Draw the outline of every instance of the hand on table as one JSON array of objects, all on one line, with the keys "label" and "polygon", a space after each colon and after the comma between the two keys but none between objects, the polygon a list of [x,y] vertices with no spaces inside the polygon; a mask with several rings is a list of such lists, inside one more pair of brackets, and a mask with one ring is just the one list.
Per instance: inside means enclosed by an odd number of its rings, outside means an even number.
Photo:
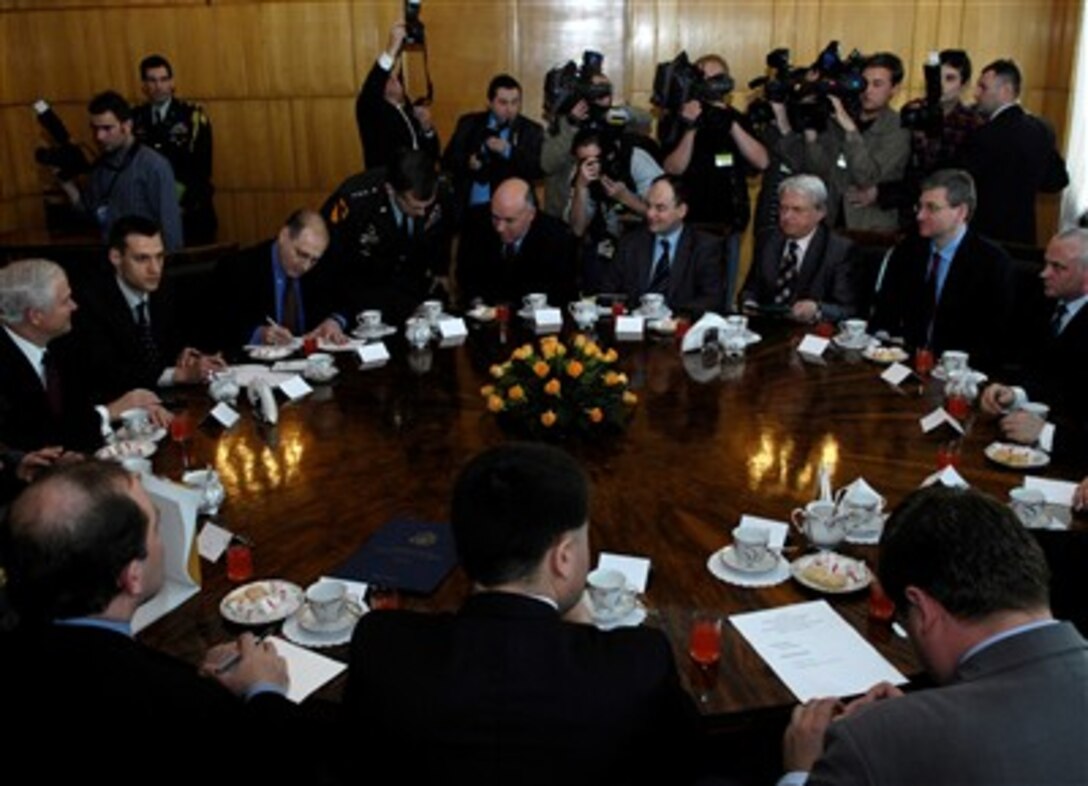
[{"label": "hand on table", "polygon": [[306,336],[308,338],[314,338],[320,341],[325,341],[333,344],[340,345],[346,344],[349,339],[344,333],[339,323],[335,319],[329,318],[325,320]]},{"label": "hand on table", "polygon": [[258,683],[268,683],[279,686],[286,691],[289,685],[286,660],[278,654],[270,641],[258,641],[251,633],[244,633],[236,641],[215,646],[208,651],[200,670],[202,674],[214,678],[235,695],[243,696],[247,690]]},{"label": "hand on table", "polygon": [[833,698],[811,700],[794,708],[791,719],[783,737],[783,765],[786,772],[799,771],[809,772],[823,753],[825,733],[834,718],[843,711],[843,705],[840,700]]},{"label": "hand on table", "polygon": [[207,381],[212,373],[224,370],[227,365],[220,354],[208,355],[204,354],[192,348],[186,347],[179,355],[175,368],[174,378],[176,382],[184,384],[197,384]]}]

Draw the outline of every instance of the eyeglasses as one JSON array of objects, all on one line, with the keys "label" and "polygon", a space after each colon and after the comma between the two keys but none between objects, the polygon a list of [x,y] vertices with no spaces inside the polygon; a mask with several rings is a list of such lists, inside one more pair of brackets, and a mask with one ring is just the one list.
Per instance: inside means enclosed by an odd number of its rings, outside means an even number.
[{"label": "eyeglasses", "polygon": [[920,212],[930,214],[935,214],[951,207],[950,205],[931,202],[923,202],[915,205],[914,209],[916,213]]}]

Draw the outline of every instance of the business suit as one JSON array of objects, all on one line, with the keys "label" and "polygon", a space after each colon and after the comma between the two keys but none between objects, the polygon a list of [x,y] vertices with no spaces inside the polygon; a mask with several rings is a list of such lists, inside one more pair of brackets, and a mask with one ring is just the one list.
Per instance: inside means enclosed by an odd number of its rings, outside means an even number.
[{"label": "business suit", "polygon": [[[512,148],[510,158],[489,152],[482,173],[493,194],[497,186],[510,177],[519,177],[531,182],[541,177],[540,160],[544,134],[542,125],[519,114],[510,124],[508,142]],[[443,155],[444,168],[453,175],[458,208],[462,212],[468,208],[472,186],[479,174],[469,168],[469,157],[475,155],[479,160],[489,130],[490,110],[460,115],[454,133]]]},{"label": "business suit", "polygon": [[[683,770],[693,762],[688,750],[697,738],[697,718],[690,698],[680,688],[670,647],[661,632],[646,627],[608,632],[561,621],[556,610],[540,600],[510,593],[482,593],[470,597],[457,614],[423,614],[400,611],[371,613],[362,619],[353,636],[344,708],[353,736],[367,740],[375,771],[395,772],[402,782],[443,782],[485,784],[580,784],[657,782],[662,772],[670,773],[670,782],[684,783]],[[402,740],[411,739],[418,756],[405,757]]]},{"label": "business suit", "polygon": [[[724,299],[722,247],[720,239],[686,226],[682,230],[676,249],[671,249],[671,264],[668,286],[664,293],[667,305],[672,311],[696,314],[720,309]],[[624,236],[619,243],[616,257],[605,272],[605,288],[607,292],[624,294],[630,306],[636,305],[641,296],[649,291],[653,266],[660,253],[658,238],[644,226]]]},{"label": "business suit", "polygon": [[[907,238],[895,248],[888,262],[876,303],[872,326],[904,339],[910,347],[930,346],[937,353],[950,349],[970,352],[972,367],[991,370],[1004,361],[1008,352],[1008,316],[1012,309],[1012,266],[1008,255],[998,246],[982,237],[969,226],[953,258],[935,312],[926,279],[930,262],[930,241],[917,235]],[[931,317],[933,321],[932,339],[926,336]]]},{"label": "business suit", "polygon": [[563,306],[576,296],[574,253],[574,240],[566,224],[538,210],[514,255],[505,259],[503,245],[497,233],[492,230],[481,253],[462,259],[457,270],[459,290],[464,303],[478,298],[487,303],[512,303],[520,305],[523,296],[530,292],[546,292],[550,304]]},{"label": "business suit", "polygon": [[[818,303],[824,317],[834,322],[853,316],[856,312],[857,295],[854,279],[853,242],[832,232],[823,224],[819,224],[807,247],[797,275],[791,286],[791,294],[787,306],[801,300],[812,300]],[[751,301],[761,305],[773,305],[777,289],[776,283],[789,240],[778,228],[765,233],[757,247],[761,250],[750,269],[741,294],[741,303]]]},{"label": "business suit", "polygon": [[384,98],[385,85],[391,74],[392,62],[388,68],[383,67],[384,54],[372,67],[361,87],[356,99],[355,112],[357,127],[363,150],[364,168],[368,170],[392,165],[399,150],[421,150],[427,153],[435,160],[439,159],[440,145],[435,129],[424,131],[416,118],[411,105],[397,107]]},{"label": "business suit", "polygon": [[811,773],[807,786],[870,784],[892,785],[989,784],[996,786],[1045,786],[1088,782],[1088,760],[1084,720],[1088,715],[1088,644],[1068,622],[1020,633],[986,648],[960,665],[951,684],[875,703],[852,716],[835,721],[828,729],[824,754]]},{"label": "business suit", "polygon": [[100,419],[77,374],[71,373],[69,363],[64,361],[66,338],[55,339],[47,350],[54,356],[61,385],[60,413],[54,413],[40,377],[27,358],[11,339],[4,328],[0,327],[0,442],[17,449],[28,451],[48,446],[59,445],[71,450],[90,450],[102,444]]},{"label": "business suit", "polygon": [[[48,624],[39,629],[20,630],[5,641],[0,674],[6,710],[20,721],[9,728],[5,759],[12,772],[34,773],[34,779],[55,783],[84,781],[94,775],[115,775],[119,768],[175,783],[198,783],[207,779],[209,765],[213,763],[217,782],[228,782],[227,773],[249,779],[271,760],[290,771],[297,758],[244,754],[264,751],[278,739],[289,739],[298,715],[294,705],[277,694],[262,694],[243,704],[212,679],[201,678],[190,665],[143,646],[120,632],[84,626]],[[185,741],[205,735],[235,751],[212,762],[188,749]],[[42,747],[56,748],[48,743],[60,733],[64,744],[51,755],[42,755]],[[301,756],[312,766],[313,756]]]},{"label": "business suit", "polygon": [[1036,222],[1035,197],[1038,192],[1059,192],[1070,182],[1065,163],[1056,148],[1053,130],[1041,119],[1027,113],[1018,105],[1010,105],[968,137],[963,153],[963,165],[974,177],[978,199],[978,206],[972,222],[975,229],[990,238],[1032,246],[1036,245]]},{"label": "business suit", "polygon": [[74,349],[72,356],[88,385],[92,397],[98,400],[111,400],[135,388],[154,389],[164,369],[173,367],[182,347],[169,280],[165,275],[158,290],[147,296],[147,315],[158,358],[157,368],[152,368],[142,359],[140,329],[112,268],[101,270],[83,280],[75,293],[79,308],[73,316],[72,342]]}]

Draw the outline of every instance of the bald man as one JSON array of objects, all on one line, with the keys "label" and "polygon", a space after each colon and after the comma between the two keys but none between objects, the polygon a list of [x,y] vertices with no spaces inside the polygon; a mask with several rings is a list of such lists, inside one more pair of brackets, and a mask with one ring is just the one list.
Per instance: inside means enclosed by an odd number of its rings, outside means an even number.
[{"label": "bald man", "polygon": [[491,305],[502,303],[520,304],[523,296],[530,292],[546,292],[550,304],[561,306],[576,296],[573,238],[564,222],[537,210],[530,183],[520,178],[511,178],[502,182],[495,190],[491,200],[491,221],[494,232],[482,253],[459,264],[457,278],[462,303],[482,302]]}]

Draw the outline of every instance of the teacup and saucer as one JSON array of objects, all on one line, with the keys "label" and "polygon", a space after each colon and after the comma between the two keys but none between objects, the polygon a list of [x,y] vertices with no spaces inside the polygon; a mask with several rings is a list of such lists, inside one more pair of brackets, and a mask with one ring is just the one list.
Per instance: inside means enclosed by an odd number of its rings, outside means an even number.
[{"label": "teacup and saucer", "polygon": [[340,633],[354,624],[362,613],[360,607],[348,599],[345,585],[340,581],[321,580],[309,586],[305,593],[305,602],[299,612],[298,619],[299,626],[304,630],[316,634],[331,634]]}]

